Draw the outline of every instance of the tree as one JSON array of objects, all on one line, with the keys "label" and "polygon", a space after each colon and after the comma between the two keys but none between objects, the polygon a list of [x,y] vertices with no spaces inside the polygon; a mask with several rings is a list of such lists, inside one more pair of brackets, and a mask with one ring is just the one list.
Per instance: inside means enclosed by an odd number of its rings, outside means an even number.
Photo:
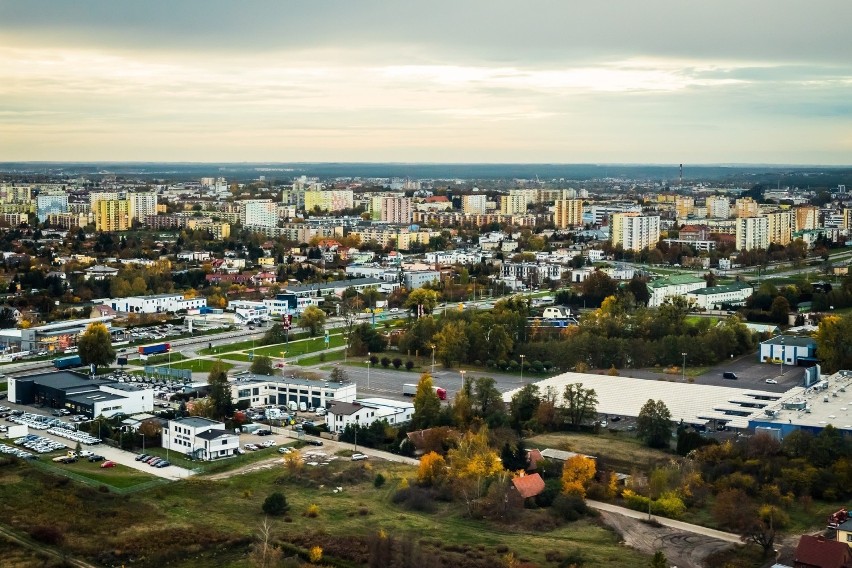
[{"label": "tree", "polygon": [[594,478],[596,470],[595,461],[588,457],[580,455],[576,455],[565,461],[563,468],[562,481],[562,491],[566,494],[572,494],[584,498],[589,484]]},{"label": "tree", "polygon": [[422,314],[424,315],[432,313],[437,304],[438,298],[437,292],[424,288],[418,288],[410,293],[405,303],[405,307],[409,309],[415,316],[420,315],[419,309],[422,305]]},{"label": "tree", "polygon": [[313,337],[319,334],[324,328],[326,317],[324,312],[320,309],[314,306],[309,306],[304,310],[299,319],[299,324],[302,329],[308,330],[311,336]]},{"label": "tree", "polygon": [[285,326],[280,323],[276,323],[267,330],[260,342],[261,344],[268,345],[284,343],[288,337],[288,332]]},{"label": "tree", "polygon": [[78,351],[83,365],[106,366],[116,360],[116,353],[111,344],[111,335],[106,326],[102,323],[92,323],[87,328],[85,332],[78,338]]},{"label": "tree", "polygon": [[581,287],[583,297],[589,307],[596,307],[600,305],[606,297],[613,295],[617,292],[618,287],[614,280],[605,273],[598,269],[590,274],[588,278],[584,281]]},{"label": "tree", "polygon": [[436,345],[436,353],[445,367],[451,367],[455,363],[464,360],[468,350],[468,340],[465,330],[465,322],[461,321],[452,321],[446,323],[441,330],[433,337]]},{"label": "tree", "polygon": [[491,426],[499,426],[504,417],[504,406],[502,395],[497,387],[494,379],[490,377],[477,377],[474,383],[475,389],[472,401],[480,416]]},{"label": "tree", "polygon": [[285,496],[279,492],[274,492],[265,499],[262,505],[263,512],[271,516],[280,516],[287,512],[289,509]]},{"label": "tree", "polygon": [[656,401],[649,399],[641,409],[637,419],[637,435],[644,440],[648,446],[656,448],[666,448],[669,446],[671,437],[671,413],[662,400]]},{"label": "tree", "polygon": [[331,380],[340,383],[344,383],[349,381],[348,374],[345,369],[341,368],[339,365],[335,365],[330,374]]},{"label": "tree", "polygon": [[842,369],[852,369],[852,343],[848,339],[852,334],[852,314],[841,316],[828,316],[823,318],[819,325],[816,339],[817,343],[817,356],[823,360],[822,366],[827,372],[832,373]]},{"label": "tree", "polygon": [[649,567],[652,568],[669,568],[669,564],[666,557],[662,551],[656,551],[650,562]]},{"label": "tree", "polygon": [[280,563],[283,553],[280,547],[273,546],[271,542],[271,529],[266,518],[262,524],[256,541],[252,544],[249,555],[249,561],[253,568],[276,568]]},{"label": "tree", "polygon": [[233,412],[233,404],[230,386],[228,382],[227,372],[221,361],[217,360],[214,364],[208,376],[208,382],[209,388],[208,395],[211,405],[210,409],[212,416],[221,419],[231,415]]},{"label": "tree", "polygon": [[525,424],[532,419],[536,412],[540,401],[538,394],[538,386],[533,384],[527,384],[512,397],[509,408],[511,423],[514,428],[519,430]]},{"label": "tree", "polygon": [[14,328],[17,323],[17,319],[15,315],[15,312],[12,308],[5,307],[0,310],[0,329],[5,329]]},{"label": "tree", "polygon": [[776,323],[783,324],[787,324],[788,319],[788,315],[790,311],[790,303],[784,296],[778,295],[772,302],[770,312],[772,320]]},{"label": "tree", "polygon": [[459,440],[457,447],[448,452],[449,475],[452,481],[452,486],[464,499],[470,515],[474,513],[479,500],[483,495],[489,480],[502,472],[503,468],[498,454],[489,447],[487,436],[487,428],[483,428],[477,433],[469,431]]},{"label": "tree", "polygon": [[437,423],[441,408],[440,402],[434,390],[432,378],[428,373],[424,373],[419,380],[417,387],[417,391],[413,401],[414,407],[414,412],[413,421],[417,428],[425,429],[431,427]]},{"label": "tree", "polygon": [[422,485],[430,486],[436,484],[444,478],[446,474],[446,463],[444,457],[433,451],[422,456],[420,459],[417,476],[418,482]]},{"label": "tree", "polygon": [[569,383],[565,388],[563,395],[565,417],[568,424],[575,429],[580,427],[588,420],[594,417],[598,413],[596,408],[598,401],[595,389],[587,389],[583,388],[582,383]]},{"label": "tree", "polygon": [[261,355],[259,356],[255,356],[251,364],[250,369],[251,373],[269,376],[273,375],[275,371],[270,357]]}]

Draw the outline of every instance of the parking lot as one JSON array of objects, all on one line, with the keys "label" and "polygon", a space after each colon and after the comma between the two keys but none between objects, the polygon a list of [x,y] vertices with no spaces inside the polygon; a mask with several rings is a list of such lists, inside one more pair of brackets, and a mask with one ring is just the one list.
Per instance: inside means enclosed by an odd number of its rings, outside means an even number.
[{"label": "parking lot", "polygon": [[[750,355],[716,367],[696,378],[697,383],[738,388],[764,390],[774,392],[783,392],[802,383],[805,368],[787,365],[783,365],[783,377],[781,373],[781,365],[757,362],[756,355]],[[732,372],[737,376],[736,380],[722,378],[724,372]],[[767,383],[767,379],[771,381],[777,381],[777,384]]]}]

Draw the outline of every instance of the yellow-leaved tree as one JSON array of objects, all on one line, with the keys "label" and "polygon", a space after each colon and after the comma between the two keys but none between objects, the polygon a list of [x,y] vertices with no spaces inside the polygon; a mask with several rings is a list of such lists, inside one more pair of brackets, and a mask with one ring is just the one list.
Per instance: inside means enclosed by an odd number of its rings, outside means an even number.
[{"label": "yellow-leaved tree", "polygon": [[487,428],[483,427],[479,432],[467,432],[460,440],[457,447],[448,451],[449,472],[454,488],[464,499],[468,508],[468,513],[473,514],[478,502],[483,496],[488,480],[503,471],[503,466],[499,455],[488,445]]},{"label": "yellow-leaved tree", "polygon": [[595,460],[581,455],[577,455],[566,460],[563,467],[562,484],[563,493],[575,495],[585,498],[587,488],[589,484],[594,478],[596,470]]},{"label": "yellow-leaved tree", "polygon": [[423,455],[420,459],[417,478],[419,483],[423,485],[434,485],[446,476],[446,462],[442,456],[433,451]]}]

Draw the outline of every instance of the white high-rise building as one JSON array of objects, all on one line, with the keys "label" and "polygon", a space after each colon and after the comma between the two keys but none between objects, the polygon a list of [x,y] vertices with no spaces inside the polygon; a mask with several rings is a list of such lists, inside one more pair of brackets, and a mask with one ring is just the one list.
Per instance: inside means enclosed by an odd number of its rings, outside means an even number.
[{"label": "white high-rise building", "polygon": [[276,227],[278,218],[277,215],[277,204],[269,200],[251,200],[242,202],[243,208],[243,212],[242,221],[243,225],[253,225],[267,227]]},{"label": "white high-rise building", "polygon": [[769,244],[769,220],[765,217],[744,217],[736,219],[736,250],[746,250],[767,249]]},{"label": "white high-rise building", "polygon": [[382,197],[380,206],[381,210],[381,220],[387,222],[403,224],[410,224],[412,219],[412,199],[404,197]]},{"label": "white high-rise building", "polygon": [[641,216],[635,213],[617,213],[612,216],[611,233],[611,238],[613,246],[621,245],[623,250],[639,251],[656,246],[660,236],[660,216]]},{"label": "white high-rise building", "polygon": [[158,201],[156,192],[143,192],[139,193],[128,193],[129,211],[129,215],[130,221],[136,220],[143,222],[147,215],[157,215],[157,203]]},{"label": "white high-rise building", "polygon": [[464,214],[484,214],[486,211],[487,196],[474,193],[473,195],[466,195],[462,196],[462,209]]},{"label": "white high-rise building", "polygon": [[730,217],[730,202],[725,196],[708,196],[706,200],[707,217],[721,219],[726,219]]},{"label": "white high-rise building", "polygon": [[40,223],[44,223],[50,214],[66,213],[68,210],[68,195],[63,193],[61,194],[39,194],[36,199],[36,206],[37,216]]}]

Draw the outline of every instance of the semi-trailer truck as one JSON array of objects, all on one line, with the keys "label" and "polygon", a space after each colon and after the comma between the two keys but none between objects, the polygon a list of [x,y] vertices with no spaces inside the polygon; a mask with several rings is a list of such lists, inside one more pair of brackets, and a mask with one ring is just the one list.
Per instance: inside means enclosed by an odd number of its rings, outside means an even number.
[{"label": "semi-trailer truck", "polygon": [[[403,396],[415,396],[417,393],[417,384],[403,384]],[[439,400],[447,400],[447,392],[444,388],[433,386],[434,391]]]},{"label": "semi-trailer truck", "polygon": [[71,356],[61,357],[54,359],[53,364],[55,368],[60,369],[65,369],[69,368],[78,367],[82,365],[82,361],[80,355],[73,355]]},{"label": "semi-trailer truck", "polygon": [[138,346],[138,353],[141,355],[151,355],[155,354],[166,353],[170,351],[170,343],[159,343],[143,346]]}]

